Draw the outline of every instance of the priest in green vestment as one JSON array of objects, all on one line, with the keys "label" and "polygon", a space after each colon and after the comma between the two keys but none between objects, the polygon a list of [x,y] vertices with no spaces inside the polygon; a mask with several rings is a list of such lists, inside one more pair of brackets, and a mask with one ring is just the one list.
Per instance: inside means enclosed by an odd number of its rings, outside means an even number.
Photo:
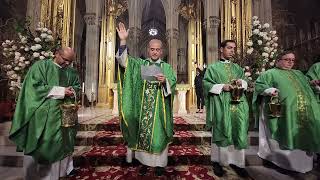
[{"label": "priest in green vestment", "polygon": [[319,104],[320,102],[320,62],[313,64],[310,68],[306,75],[309,78],[311,86],[313,87],[314,91],[316,94],[318,101]]},{"label": "priest in green vestment", "polygon": [[167,164],[168,154],[168,145],[172,142],[173,134],[173,118],[172,105],[175,92],[176,76],[171,66],[160,58],[162,55],[162,42],[157,39],[152,39],[147,46],[149,59],[145,59],[135,58],[128,55],[126,44],[126,40],[128,36],[128,32],[123,23],[120,23],[117,29],[120,40],[120,47],[116,57],[119,65],[118,73],[119,107],[119,111],[121,126],[123,137],[128,146],[127,151],[127,161],[131,162],[133,156],[143,164],[139,174],[144,175],[147,170],[147,166],[156,167],[155,175],[161,176],[163,172],[164,168]]},{"label": "priest in green vestment", "polygon": [[[310,171],[313,167],[313,161],[312,152],[319,152],[320,148],[320,109],[315,96],[307,78],[301,71],[292,69],[296,60],[293,52],[284,52],[279,55],[275,68],[269,70],[261,74],[256,81],[255,86],[255,90],[253,100],[253,107],[259,114],[259,150],[258,155],[262,158],[269,161],[286,170],[295,171],[303,173]],[[280,117],[275,116],[276,114],[269,109],[269,104],[271,100],[277,104],[276,97],[281,107]]]},{"label": "priest in green vestment", "polygon": [[248,145],[247,141],[248,137],[249,110],[246,97],[243,93],[239,103],[232,103],[231,92],[234,86],[230,84],[235,82],[246,90],[247,86],[243,70],[240,66],[230,61],[230,60],[235,53],[236,43],[232,40],[226,40],[221,43],[220,53],[221,51],[221,59],[208,66],[203,80],[206,108],[206,126],[208,129],[212,129],[212,137],[211,160],[213,163],[213,169],[215,174],[221,177],[225,172],[221,165],[228,165],[235,170],[236,173],[243,177],[248,176],[248,175],[245,169],[245,153],[244,149],[246,149]]},{"label": "priest in green vestment", "polygon": [[73,170],[73,165],[71,156],[74,149],[75,139],[77,131],[75,126],[66,128],[61,127],[61,122],[62,114],[60,108],[60,104],[72,101],[73,96],[80,88],[78,75],[75,69],[68,67],[72,62],[74,58],[74,53],[72,49],[66,47],[56,51],[54,59],[39,60],[31,66],[23,82],[19,95],[9,137],[17,146],[17,151],[22,151],[25,155],[24,159],[25,179],[45,179],[47,178],[56,179],[69,173]]}]

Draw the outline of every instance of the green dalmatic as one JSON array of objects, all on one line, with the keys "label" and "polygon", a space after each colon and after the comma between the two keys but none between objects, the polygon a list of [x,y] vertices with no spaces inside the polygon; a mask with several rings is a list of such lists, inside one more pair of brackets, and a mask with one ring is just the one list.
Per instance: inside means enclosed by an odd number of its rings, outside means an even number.
[{"label": "green dalmatic", "polygon": [[17,146],[18,151],[22,151],[27,155],[33,156],[34,159],[43,164],[49,164],[63,159],[68,156],[72,155],[74,148],[76,132],[76,127],[64,128],[61,127],[61,115],[60,105],[66,101],[71,101],[66,98],[61,100],[48,98],[46,97],[54,86],[60,86],[65,87],[72,86],[76,92],[80,90],[80,85],[77,73],[73,68],[61,68],[54,64],[52,59],[47,60],[41,60],[35,63],[29,70],[24,80],[18,99],[9,137]]},{"label": "green dalmatic", "polygon": [[241,102],[238,104],[231,104],[231,96],[230,92],[226,92],[222,91],[220,94],[216,94],[210,93],[212,87],[217,84],[231,84],[232,80],[237,79],[244,79],[244,73],[241,67],[233,63],[229,63],[215,62],[207,68],[203,81],[204,85],[205,102],[206,108],[206,126],[209,130],[212,128],[212,143],[215,143],[217,146],[222,147],[233,145],[238,149],[243,149],[247,148],[248,125],[249,121],[249,110],[247,100],[244,94],[241,98]]},{"label": "green dalmatic", "polygon": [[[270,131],[271,138],[279,142],[280,148],[291,150],[298,149],[310,152],[319,152],[320,148],[320,108],[315,95],[309,84],[309,80],[299,70],[285,70],[277,68],[273,68],[260,75],[258,79],[256,80],[255,89],[253,100],[253,107],[257,109],[258,108],[262,98],[261,94],[268,88],[275,88],[280,90],[279,97],[281,104],[281,117],[277,118],[269,117],[266,123]],[[264,111],[268,114],[271,114],[268,106],[266,106]],[[271,97],[266,97],[266,103],[269,103]],[[258,112],[256,109],[254,112]]]}]

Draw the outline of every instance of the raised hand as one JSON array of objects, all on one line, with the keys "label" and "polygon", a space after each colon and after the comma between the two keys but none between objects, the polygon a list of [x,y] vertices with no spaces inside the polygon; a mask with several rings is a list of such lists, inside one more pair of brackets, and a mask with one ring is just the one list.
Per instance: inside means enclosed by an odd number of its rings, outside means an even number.
[{"label": "raised hand", "polygon": [[125,42],[128,37],[129,32],[129,28],[127,31],[125,26],[121,21],[116,29],[117,30],[120,41],[124,41]]}]

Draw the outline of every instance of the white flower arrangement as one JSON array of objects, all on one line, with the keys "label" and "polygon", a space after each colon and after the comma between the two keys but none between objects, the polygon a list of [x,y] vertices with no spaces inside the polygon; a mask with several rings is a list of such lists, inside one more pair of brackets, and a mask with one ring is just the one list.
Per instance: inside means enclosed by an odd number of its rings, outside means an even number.
[{"label": "white flower arrangement", "polygon": [[1,65],[1,70],[3,70],[7,76],[9,80],[9,89],[13,91],[17,91],[21,86],[21,84],[30,66],[35,62],[41,59],[53,58],[54,54],[54,49],[59,45],[58,41],[54,40],[52,35],[52,31],[45,27],[41,27],[41,24],[39,23],[34,34],[30,32],[27,22],[22,28],[22,32],[19,32],[17,38],[13,40],[5,40],[1,45],[2,55],[4,56],[4,60]]},{"label": "white flower arrangement", "polygon": [[261,72],[263,72],[270,68],[274,67],[275,63],[275,59],[276,59],[279,46],[277,42],[279,38],[277,37],[277,33],[273,30],[269,30],[270,24],[266,23],[262,25],[259,20],[258,16],[252,16],[252,34],[249,39],[249,40],[246,44],[246,52],[245,59],[246,63],[243,65],[246,65],[244,69],[246,77],[250,80],[254,81],[259,76]]}]

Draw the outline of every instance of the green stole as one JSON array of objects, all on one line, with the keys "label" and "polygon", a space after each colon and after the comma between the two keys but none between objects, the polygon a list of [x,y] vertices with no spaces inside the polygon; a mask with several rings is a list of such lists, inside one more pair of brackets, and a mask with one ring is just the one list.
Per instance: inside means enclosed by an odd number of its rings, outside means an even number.
[{"label": "green stole", "polygon": [[61,100],[46,98],[53,86],[72,86],[77,92],[80,88],[80,85],[76,71],[71,68],[60,68],[50,59],[47,60],[41,60],[35,63],[29,70],[24,80],[18,99],[9,137],[17,146],[17,151],[24,151],[24,154],[32,156],[37,162],[44,164],[49,164],[60,160],[72,154],[74,148],[76,132],[76,127],[65,129],[61,128],[61,114],[60,105],[67,99]]},{"label": "green stole", "polygon": [[118,98],[120,121],[120,125],[124,140],[128,143],[128,147],[134,150],[143,151],[150,153],[157,154],[161,153],[172,140],[173,136],[173,118],[172,107],[175,91],[176,77],[170,65],[162,61],[156,65],[160,66],[171,87],[171,94],[166,98],[162,90],[162,86],[158,81],[152,82],[141,79],[141,65],[147,66],[151,64],[150,60],[146,60],[135,58],[128,56],[126,63],[126,68],[118,67]]},{"label": "green stole", "polygon": [[207,68],[203,82],[204,82],[204,89],[206,110],[206,126],[208,129],[212,129],[212,143],[214,143],[220,147],[225,147],[230,145],[234,145],[238,149],[246,149],[248,144],[247,140],[249,117],[249,109],[246,97],[244,94],[241,98],[241,102],[238,104],[231,104],[231,97],[230,92],[226,92],[222,91],[219,95],[217,94],[210,93],[212,86],[218,84],[230,84],[233,79],[244,79],[244,73],[241,67],[233,63],[229,63],[215,62]]},{"label": "green stole", "polygon": [[[260,75],[256,81],[253,99],[253,108],[255,108],[254,112],[258,112],[258,108],[261,101],[261,95],[267,88],[276,88],[280,90],[279,95],[282,108],[282,116],[279,118],[273,118],[269,117],[267,122],[266,122],[272,138],[279,142],[280,148],[292,150],[297,149],[313,152],[318,152],[320,149],[320,116],[319,105],[306,77],[299,70],[284,70],[277,68],[273,68]],[[266,104],[264,112],[268,115],[271,112]],[[270,97],[266,95],[266,103],[270,102]],[[257,115],[255,119],[259,119]]]}]

